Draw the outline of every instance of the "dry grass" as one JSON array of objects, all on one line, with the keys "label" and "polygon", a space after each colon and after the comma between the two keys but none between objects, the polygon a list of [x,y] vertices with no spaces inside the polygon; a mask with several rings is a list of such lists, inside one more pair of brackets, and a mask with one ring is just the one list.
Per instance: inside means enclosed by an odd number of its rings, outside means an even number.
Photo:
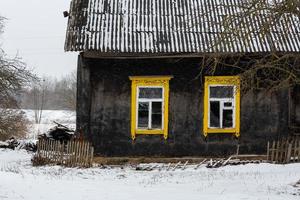
[{"label": "dry grass", "polygon": [[11,138],[12,137],[19,139],[21,139],[25,138],[26,134],[28,133],[28,129],[30,128],[29,124],[30,124],[28,120],[26,118],[25,113],[19,110],[9,109],[1,109],[0,112],[0,140],[7,140]]}]

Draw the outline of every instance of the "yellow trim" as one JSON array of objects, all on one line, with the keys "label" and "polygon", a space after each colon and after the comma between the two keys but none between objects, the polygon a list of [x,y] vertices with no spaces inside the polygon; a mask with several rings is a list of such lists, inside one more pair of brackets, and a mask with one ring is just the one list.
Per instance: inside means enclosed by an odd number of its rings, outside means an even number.
[{"label": "yellow trim", "polygon": [[135,133],[138,134],[162,134],[160,135],[164,134],[164,131],[159,129],[149,130],[137,129]]},{"label": "yellow trim", "polygon": [[[205,76],[204,95],[204,107],[203,128],[203,133],[205,137],[210,133],[231,133],[235,134],[236,138],[240,136],[240,77],[238,76],[207,76],[206,78]],[[235,128],[225,129],[213,129],[208,127],[208,112],[209,105],[208,107],[209,99],[209,95],[208,97],[209,91],[209,86],[211,85],[233,85],[236,87],[235,102]]]},{"label": "yellow trim", "polygon": [[[128,78],[132,81],[131,94],[131,136],[133,140],[136,138],[136,135],[147,134],[156,134],[163,135],[166,140],[168,137],[168,125],[169,93],[169,80],[174,77],[170,76],[132,76]],[[158,130],[156,129],[150,130],[136,129],[136,124],[137,120],[136,117],[137,95],[137,88],[142,86],[156,86],[163,87],[164,89],[164,123],[163,128],[162,130]]]}]

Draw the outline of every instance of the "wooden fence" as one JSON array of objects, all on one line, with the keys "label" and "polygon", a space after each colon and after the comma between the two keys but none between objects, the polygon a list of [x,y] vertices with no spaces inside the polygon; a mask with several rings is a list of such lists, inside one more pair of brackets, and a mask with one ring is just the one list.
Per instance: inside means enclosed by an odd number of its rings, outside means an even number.
[{"label": "wooden fence", "polygon": [[94,150],[90,143],[88,142],[76,140],[72,140],[66,143],[61,143],[60,141],[56,141],[47,139],[40,139],[37,144],[37,149],[36,158],[43,161],[45,163],[63,165],[69,167],[91,167],[93,162],[93,156]]},{"label": "wooden fence", "polygon": [[282,138],[281,140],[270,142],[268,142],[267,149],[267,160],[272,163],[276,163],[281,164],[295,162],[300,162],[300,139],[299,135],[298,137],[294,137]]}]

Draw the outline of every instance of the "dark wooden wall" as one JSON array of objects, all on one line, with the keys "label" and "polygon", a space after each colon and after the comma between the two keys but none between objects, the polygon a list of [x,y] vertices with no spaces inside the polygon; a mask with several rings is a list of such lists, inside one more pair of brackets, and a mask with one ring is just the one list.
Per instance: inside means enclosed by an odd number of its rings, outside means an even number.
[{"label": "dark wooden wall", "polygon": [[[236,145],[240,144],[240,153],[264,153],[266,149],[266,144],[269,139],[275,139],[288,133],[289,108],[288,89],[274,93],[252,92],[242,95],[241,104],[241,136],[238,140],[229,134],[217,134],[211,135],[207,138],[203,138],[202,129],[203,107],[203,77],[198,77],[200,70],[199,65],[201,58],[185,59],[142,59],[136,60],[90,59],[79,56],[78,67],[78,93],[77,116],[77,127],[82,129],[86,138],[93,142],[97,154],[108,156],[134,156],[149,155],[172,156],[184,156],[199,155],[203,156],[226,155],[234,153],[236,149]],[[173,75],[174,77],[170,82],[169,132],[169,137],[166,141],[160,135],[147,135],[137,136],[136,140],[132,141],[130,133],[130,110],[131,82],[128,77],[140,75]],[[218,71],[218,75],[234,75],[239,72]]]}]

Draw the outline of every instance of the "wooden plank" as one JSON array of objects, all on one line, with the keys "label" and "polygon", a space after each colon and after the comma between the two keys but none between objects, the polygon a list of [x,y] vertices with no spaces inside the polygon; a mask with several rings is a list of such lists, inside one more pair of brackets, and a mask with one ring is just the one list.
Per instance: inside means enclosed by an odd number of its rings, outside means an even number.
[{"label": "wooden plank", "polygon": [[40,153],[41,158],[44,158],[44,140],[41,140],[41,155]]},{"label": "wooden plank", "polygon": [[298,140],[297,144],[298,142],[297,147],[296,160],[298,163],[300,160],[300,141],[298,138]]},{"label": "wooden plank", "polygon": [[[267,145],[267,161],[269,161],[270,157],[270,143],[268,140]],[[225,162],[226,162],[226,161],[225,160]],[[224,163],[223,162],[223,164],[224,164]]]},{"label": "wooden plank", "polygon": [[48,154],[49,146],[49,140],[46,140],[45,143],[45,151],[46,159],[50,158],[49,157],[49,152]]},{"label": "wooden plank", "polygon": [[78,161],[78,155],[79,145],[79,141],[75,141],[75,146],[74,151],[75,149],[75,155],[74,166],[76,166]]},{"label": "wooden plank", "polygon": [[45,158],[48,159],[48,142],[50,141],[46,140],[45,141]]},{"label": "wooden plank", "polygon": [[71,161],[71,167],[74,167],[75,153],[75,142],[73,139],[71,149],[72,154]]},{"label": "wooden plank", "polygon": [[43,139],[40,140],[41,145],[40,148],[41,146],[41,151],[40,154],[41,152],[40,156],[43,157],[44,157],[44,143]]},{"label": "wooden plank", "polygon": [[70,152],[70,141],[68,141],[66,145],[66,155],[65,166],[69,166],[69,162]]},{"label": "wooden plank", "polygon": [[52,141],[52,146],[51,144],[52,148],[51,146],[52,150],[52,162],[56,164],[57,164],[56,159],[56,141]]},{"label": "wooden plank", "polygon": [[90,166],[90,162],[91,158],[92,154],[91,156],[92,151],[91,153],[91,147],[90,143],[88,143],[87,150],[86,165],[88,168]]},{"label": "wooden plank", "polygon": [[40,156],[42,159],[43,155],[43,140],[39,140],[40,144]]},{"label": "wooden plank", "polygon": [[287,139],[285,138],[282,139],[281,148],[280,163],[284,163],[285,161],[285,156],[286,158],[285,154],[286,150]]},{"label": "wooden plank", "polygon": [[293,158],[292,162],[296,162],[296,158],[297,146],[297,138],[295,137],[292,143],[293,144],[292,149],[291,157],[293,157]]},{"label": "wooden plank", "polygon": [[282,144],[282,140],[283,139],[279,140],[279,149],[278,158],[277,162],[280,163],[281,163],[281,157],[283,142]]},{"label": "wooden plank", "polygon": [[84,160],[85,156],[84,158],[85,154],[85,150],[84,152],[85,144],[86,144],[83,140],[81,143],[81,158],[80,162],[82,167],[84,167]]},{"label": "wooden plank", "polygon": [[59,163],[59,159],[60,147],[59,141],[57,141],[55,142],[55,146],[56,156],[55,154],[56,158],[55,156],[55,162],[58,163]]},{"label": "wooden plank", "polygon": [[83,163],[83,167],[87,167],[87,161],[86,163],[87,159],[86,160],[88,154],[88,152],[87,154],[88,148],[87,150],[88,144],[87,142],[84,142],[83,155],[82,161]]},{"label": "wooden plank", "polygon": [[75,166],[74,165],[75,155],[75,148],[74,150],[75,145],[75,141],[73,139],[71,146],[71,150],[72,154],[71,159],[71,167]]},{"label": "wooden plank", "polygon": [[89,163],[89,153],[90,145],[87,141],[85,149],[86,152],[85,155],[84,163],[85,167],[88,167]]},{"label": "wooden plank", "polygon": [[294,154],[295,162],[299,162],[300,160],[299,156],[300,150],[300,139],[298,138],[296,138],[295,145],[294,149],[295,147]]},{"label": "wooden plank", "polygon": [[51,158],[52,162],[56,163],[54,158],[55,154],[55,149],[53,148],[55,148],[54,144],[55,146],[55,141],[51,141]]},{"label": "wooden plank", "polygon": [[286,147],[287,139],[282,138],[284,139],[281,140],[281,144],[280,159],[280,163],[284,163],[285,161],[285,155]]},{"label": "wooden plank", "polygon": [[271,159],[272,164],[275,158],[275,146],[276,144],[274,140],[272,144],[271,158]]},{"label": "wooden plank", "polygon": [[292,148],[292,144],[288,144],[288,150],[286,156],[286,163],[290,163],[291,155]]},{"label": "wooden plank", "polygon": [[60,141],[56,141],[45,139],[40,139],[37,144],[37,156],[48,160],[53,164],[58,164],[63,165],[69,167],[88,167],[92,166],[94,149],[93,148],[89,142],[72,140],[68,142],[67,142],[65,146],[64,143],[60,143]]},{"label": "wooden plank", "polygon": [[35,155],[37,155],[35,156],[39,158],[39,154],[40,150],[39,146],[40,144],[38,140],[36,146],[37,144],[37,150]]},{"label": "wooden plank", "polygon": [[80,141],[78,141],[78,157],[76,165],[80,167],[81,165],[81,158],[82,154],[81,156],[82,142]]},{"label": "wooden plank", "polygon": [[81,141],[79,141],[79,155],[78,166],[81,167],[82,167],[82,157],[83,155],[82,154],[83,144],[85,144]]},{"label": "wooden plank", "polygon": [[71,147],[71,142],[70,140],[67,144],[67,156],[68,154],[66,162],[66,167],[69,167],[70,163],[71,153],[70,149]]},{"label": "wooden plank", "polygon": [[275,146],[276,150],[275,159],[275,163],[278,163],[278,159],[280,148],[280,142],[279,139],[276,143],[276,148]]},{"label": "wooden plank", "polygon": [[94,166],[93,165],[94,149],[95,148],[91,146],[90,149],[91,147],[91,155],[90,159],[91,157],[90,162],[90,167]]},{"label": "wooden plank", "polygon": [[60,164],[63,164],[64,159],[63,161],[63,156],[64,148],[63,150],[64,146],[64,143],[60,143]]}]

